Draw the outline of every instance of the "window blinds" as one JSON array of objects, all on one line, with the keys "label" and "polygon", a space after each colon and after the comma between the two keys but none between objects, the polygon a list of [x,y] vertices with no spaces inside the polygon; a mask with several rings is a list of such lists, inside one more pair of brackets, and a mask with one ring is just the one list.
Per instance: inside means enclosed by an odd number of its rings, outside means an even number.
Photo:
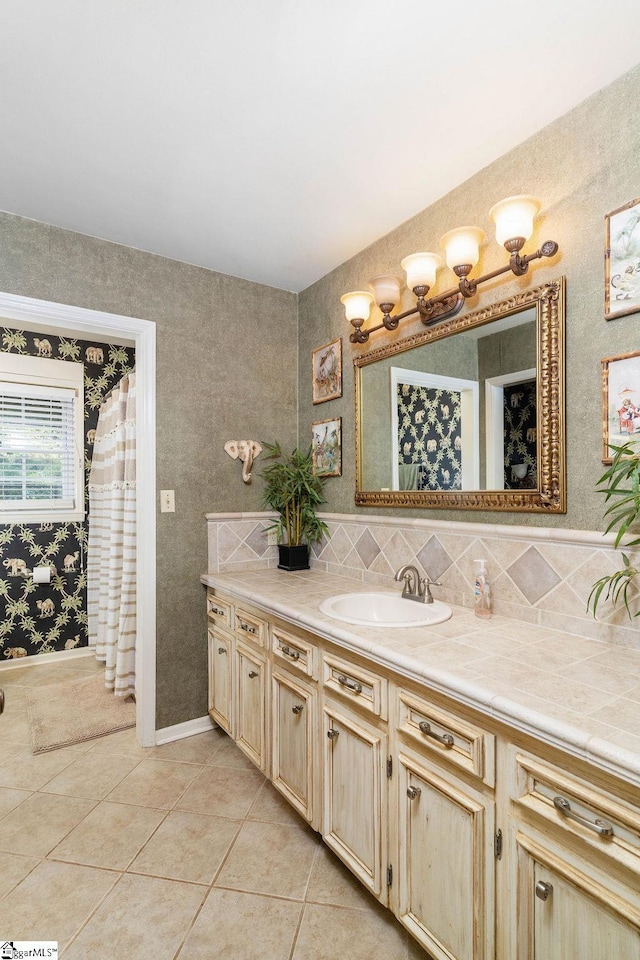
[{"label": "window blinds", "polygon": [[71,389],[46,387],[30,384],[0,382],[0,509],[76,509],[75,472],[74,407],[77,393]]}]

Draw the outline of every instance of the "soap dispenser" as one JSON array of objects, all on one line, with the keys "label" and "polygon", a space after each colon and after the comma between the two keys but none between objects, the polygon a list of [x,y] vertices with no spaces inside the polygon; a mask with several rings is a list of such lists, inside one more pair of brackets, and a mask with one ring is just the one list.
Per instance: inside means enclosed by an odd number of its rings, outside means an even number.
[{"label": "soap dispenser", "polygon": [[474,611],[476,616],[482,618],[487,619],[491,617],[491,604],[490,587],[487,579],[486,568],[486,561],[483,559],[473,561],[477,566],[475,577],[474,598]]}]

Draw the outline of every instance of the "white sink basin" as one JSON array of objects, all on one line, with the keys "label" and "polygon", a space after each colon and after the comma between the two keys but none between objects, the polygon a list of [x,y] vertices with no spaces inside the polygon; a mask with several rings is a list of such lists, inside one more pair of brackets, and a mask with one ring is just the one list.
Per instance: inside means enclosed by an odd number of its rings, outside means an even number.
[{"label": "white sink basin", "polygon": [[338,595],[329,598],[321,603],[319,608],[322,613],[332,618],[349,623],[366,626],[393,627],[406,627],[436,624],[448,620],[452,614],[451,608],[445,604],[436,600],[431,604],[417,602],[402,598],[400,593],[378,591]]}]

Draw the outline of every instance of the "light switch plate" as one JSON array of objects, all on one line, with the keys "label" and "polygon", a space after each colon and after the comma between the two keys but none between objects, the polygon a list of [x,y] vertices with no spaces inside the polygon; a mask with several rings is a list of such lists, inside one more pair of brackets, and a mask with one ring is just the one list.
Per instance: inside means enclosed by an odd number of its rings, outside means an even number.
[{"label": "light switch plate", "polygon": [[175,490],[160,490],[160,507],[161,513],[175,512]]}]

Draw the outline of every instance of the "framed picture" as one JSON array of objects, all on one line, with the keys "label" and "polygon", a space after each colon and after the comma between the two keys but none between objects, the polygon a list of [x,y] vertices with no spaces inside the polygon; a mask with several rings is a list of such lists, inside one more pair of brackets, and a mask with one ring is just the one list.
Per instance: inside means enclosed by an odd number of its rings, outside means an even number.
[{"label": "framed picture", "polygon": [[605,216],[606,239],[605,244],[605,316],[607,320],[633,313],[640,310],[640,198],[628,203]]},{"label": "framed picture", "polygon": [[342,396],[342,341],[340,337],[329,343],[312,351],[312,398],[314,404],[325,402]]},{"label": "framed picture", "polygon": [[341,416],[318,421],[312,423],[312,448],[313,470],[314,474],[320,476],[342,476]]},{"label": "framed picture", "polygon": [[634,437],[640,438],[640,351],[602,359],[603,434],[603,448],[602,459],[604,463],[611,463],[610,444],[619,445]]}]

